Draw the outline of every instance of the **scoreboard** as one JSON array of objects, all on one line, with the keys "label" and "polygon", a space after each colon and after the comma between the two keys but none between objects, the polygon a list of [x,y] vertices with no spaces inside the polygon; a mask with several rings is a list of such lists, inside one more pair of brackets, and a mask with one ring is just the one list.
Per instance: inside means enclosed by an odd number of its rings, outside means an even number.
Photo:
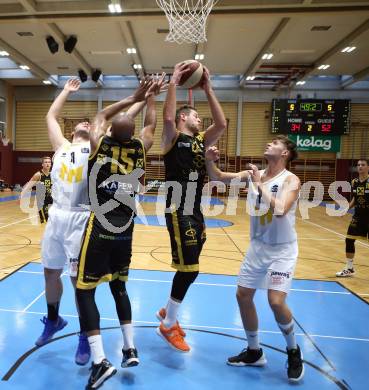
[{"label": "scoreboard", "polygon": [[340,99],[336,100],[300,99],[273,99],[272,104],[272,133],[289,134],[322,135],[336,135],[349,134],[350,126],[350,100]]}]

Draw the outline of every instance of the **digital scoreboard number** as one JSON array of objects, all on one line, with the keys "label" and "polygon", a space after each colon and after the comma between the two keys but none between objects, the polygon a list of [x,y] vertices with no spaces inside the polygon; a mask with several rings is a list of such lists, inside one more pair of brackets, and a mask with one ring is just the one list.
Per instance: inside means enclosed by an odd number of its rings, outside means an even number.
[{"label": "digital scoreboard number", "polygon": [[350,126],[350,100],[328,100],[306,99],[273,99],[272,104],[272,133],[288,134],[323,135],[336,135],[349,134]]}]

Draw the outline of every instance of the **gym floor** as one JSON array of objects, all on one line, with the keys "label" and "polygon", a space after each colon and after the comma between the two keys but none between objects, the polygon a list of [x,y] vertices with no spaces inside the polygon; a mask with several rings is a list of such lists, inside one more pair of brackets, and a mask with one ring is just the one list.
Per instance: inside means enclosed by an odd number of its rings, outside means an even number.
[{"label": "gym floor", "polygon": [[[226,215],[222,199],[211,199],[212,210],[222,211],[216,217],[207,217],[207,240],[201,260],[201,274],[189,291],[180,311],[180,322],[187,332],[187,339],[192,348],[190,354],[181,354],[169,348],[156,334],[155,328],[159,325],[154,313],[167,301],[173,274],[170,267],[170,252],[168,234],[160,216],[163,206],[153,195],[141,198],[142,214],[136,223],[134,240],[132,268],[127,286],[132,302],[136,344],[139,352],[140,366],[130,369],[119,369],[115,376],[104,384],[104,389],[115,388],[120,385],[149,390],[155,386],[170,389],[180,386],[192,389],[221,389],[247,385],[254,389],[275,388],[287,388],[285,344],[268,306],[265,291],[259,291],[255,297],[260,319],[261,338],[268,362],[264,368],[236,368],[225,365],[226,358],[241,351],[246,344],[235,297],[237,272],[248,244],[248,217],[244,211],[244,199],[240,200],[236,215]],[[344,266],[344,237],[350,216],[336,218],[327,216],[324,206],[310,210],[310,220],[297,219],[300,252],[296,274],[288,301],[294,314],[299,342],[304,355],[306,374],[300,388],[338,388],[366,389],[368,381],[367,367],[369,363],[367,318],[369,318],[368,293],[368,243],[358,241],[355,261],[357,276],[348,280],[335,279],[334,274]],[[64,388],[67,379],[69,389],[79,389],[86,384],[89,374],[88,368],[74,365],[74,355],[77,342],[78,320],[74,304],[73,291],[67,276],[63,277],[65,287],[60,312],[69,323],[52,342],[40,348],[34,348],[34,342],[43,329],[40,320],[45,312],[43,273],[39,255],[43,226],[37,224],[37,217],[20,212],[17,194],[2,194],[0,202],[0,263],[2,280],[0,286],[0,388],[23,389],[44,389],[49,386],[57,389]],[[98,287],[97,296],[106,355],[116,367],[120,368],[122,339],[113,301],[106,285]]]}]

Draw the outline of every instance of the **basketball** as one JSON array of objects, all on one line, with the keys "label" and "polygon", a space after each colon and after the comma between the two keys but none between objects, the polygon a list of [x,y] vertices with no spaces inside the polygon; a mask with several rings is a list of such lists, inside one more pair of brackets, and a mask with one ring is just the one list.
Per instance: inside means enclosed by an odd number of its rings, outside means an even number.
[{"label": "basketball", "polygon": [[195,60],[187,60],[182,63],[189,65],[189,69],[182,76],[180,80],[179,85],[185,88],[190,89],[196,88],[200,86],[203,79],[203,75],[204,71],[203,65],[199,62]]}]

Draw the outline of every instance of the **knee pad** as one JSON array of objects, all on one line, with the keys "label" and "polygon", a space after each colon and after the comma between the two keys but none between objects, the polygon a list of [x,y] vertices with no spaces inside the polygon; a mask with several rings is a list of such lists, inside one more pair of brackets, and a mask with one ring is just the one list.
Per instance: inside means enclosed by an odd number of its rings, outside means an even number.
[{"label": "knee pad", "polygon": [[355,240],[350,238],[346,238],[345,242],[346,244],[346,253],[355,253]]},{"label": "knee pad", "polygon": [[95,302],[95,289],[85,290],[76,288],[76,297],[80,316],[81,328],[88,332],[94,330],[100,329],[100,317],[98,309]]},{"label": "knee pad", "polygon": [[109,283],[109,285],[112,295],[117,298],[122,297],[127,294],[125,283],[126,282],[121,281],[118,279],[115,280]]},{"label": "knee pad", "polygon": [[126,290],[125,282],[124,282],[117,279],[109,283],[110,289],[115,301],[117,314],[121,324],[124,323],[131,322],[132,318],[132,314],[130,300],[128,294]]},{"label": "knee pad", "polygon": [[194,272],[185,272],[177,271],[174,277],[172,286],[171,297],[175,299],[176,300],[181,302],[184,298],[190,285],[195,281],[199,273],[198,271]]}]

